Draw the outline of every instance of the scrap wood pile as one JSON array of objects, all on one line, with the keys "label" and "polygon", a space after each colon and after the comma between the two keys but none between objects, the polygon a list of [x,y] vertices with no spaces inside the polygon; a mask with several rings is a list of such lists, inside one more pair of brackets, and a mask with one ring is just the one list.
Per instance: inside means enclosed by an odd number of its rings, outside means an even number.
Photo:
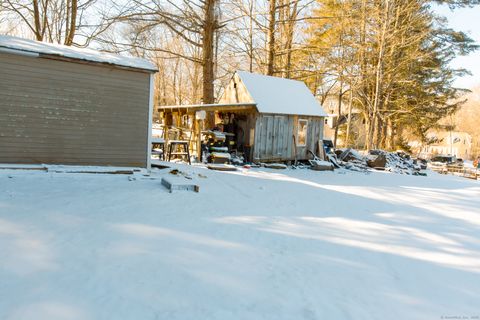
[{"label": "scrap wood pile", "polygon": [[349,149],[342,149],[336,150],[337,160],[337,165],[353,171],[365,171],[369,168],[366,161],[366,158],[356,150],[348,148]]},{"label": "scrap wood pile", "polygon": [[339,165],[347,169],[355,171],[365,171],[372,169],[386,171],[403,174],[420,175],[425,175],[420,172],[420,166],[414,163],[408,154],[401,152],[390,152],[383,150],[370,150],[368,154],[364,155],[353,149],[347,148],[349,149],[339,149],[336,153]]}]

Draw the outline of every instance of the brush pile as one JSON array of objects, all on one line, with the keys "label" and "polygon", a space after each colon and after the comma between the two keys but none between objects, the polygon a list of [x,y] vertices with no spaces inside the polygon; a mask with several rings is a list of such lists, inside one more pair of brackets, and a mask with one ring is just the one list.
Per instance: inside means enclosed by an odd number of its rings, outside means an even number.
[{"label": "brush pile", "polygon": [[418,175],[420,171],[420,167],[412,160],[408,154],[401,152],[390,152],[383,150],[370,150],[368,154],[364,155],[353,149],[340,149],[337,153],[338,162],[344,168],[355,171],[365,171],[372,169],[392,172],[401,174]]}]

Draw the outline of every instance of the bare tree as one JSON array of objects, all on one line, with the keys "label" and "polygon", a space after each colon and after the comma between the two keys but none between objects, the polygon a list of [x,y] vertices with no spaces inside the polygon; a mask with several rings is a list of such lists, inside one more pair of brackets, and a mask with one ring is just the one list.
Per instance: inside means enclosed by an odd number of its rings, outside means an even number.
[{"label": "bare tree", "polygon": [[3,0],[0,4],[3,12],[7,15],[9,19],[20,19],[23,26],[33,34],[36,40],[52,42],[68,45],[73,45],[77,35],[82,34],[85,39],[83,45],[88,44],[89,40],[97,35],[100,30],[105,30],[105,27],[100,27],[101,23],[87,20],[87,16],[101,17],[102,13],[99,7],[95,7],[97,0]]},{"label": "bare tree", "polygon": [[218,0],[179,1],[169,0],[157,0],[151,1],[145,0],[134,0],[128,13],[112,18],[113,20],[142,26],[140,30],[154,36],[160,33],[168,32],[171,39],[176,38],[182,41],[186,49],[179,50],[167,47],[162,44],[158,46],[144,46],[135,39],[129,43],[123,43],[132,47],[142,47],[143,50],[162,53],[189,61],[202,67],[202,102],[212,104],[215,100],[214,88],[215,74],[215,50],[218,32],[223,26],[219,21],[220,9]]}]

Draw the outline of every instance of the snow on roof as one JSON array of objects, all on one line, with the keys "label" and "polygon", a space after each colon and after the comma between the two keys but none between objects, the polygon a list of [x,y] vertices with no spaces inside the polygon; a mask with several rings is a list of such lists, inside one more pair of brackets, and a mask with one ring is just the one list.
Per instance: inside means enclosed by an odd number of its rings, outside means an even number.
[{"label": "snow on roof", "polygon": [[304,82],[288,79],[257,74],[241,71],[237,71],[238,75],[250,94],[252,98],[257,105],[257,108],[260,113],[268,113],[325,117],[327,114],[308,88]]},{"label": "snow on roof", "polygon": [[127,67],[152,71],[158,71],[157,67],[152,63],[145,59],[133,57],[127,57],[111,53],[102,52],[90,49],[74,47],[37,41],[16,37],[4,35],[0,35],[0,48],[5,48],[19,51],[49,55],[57,56],[74,59],[93,62],[110,64]]}]

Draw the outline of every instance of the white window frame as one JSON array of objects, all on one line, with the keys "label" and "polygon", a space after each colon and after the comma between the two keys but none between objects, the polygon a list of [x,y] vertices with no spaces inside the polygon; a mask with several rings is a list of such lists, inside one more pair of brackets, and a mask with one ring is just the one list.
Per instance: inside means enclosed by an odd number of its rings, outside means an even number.
[{"label": "white window frame", "polygon": [[[297,136],[298,140],[297,142],[297,146],[302,147],[306,146],[307,140],[308,130],[309,120],[307,119],[298,119]],[[304,144],[300,143],[300,127],[301,129],[300,123],[303,122],[305,123],[304,129],[305,133],[304,138]]]}]

